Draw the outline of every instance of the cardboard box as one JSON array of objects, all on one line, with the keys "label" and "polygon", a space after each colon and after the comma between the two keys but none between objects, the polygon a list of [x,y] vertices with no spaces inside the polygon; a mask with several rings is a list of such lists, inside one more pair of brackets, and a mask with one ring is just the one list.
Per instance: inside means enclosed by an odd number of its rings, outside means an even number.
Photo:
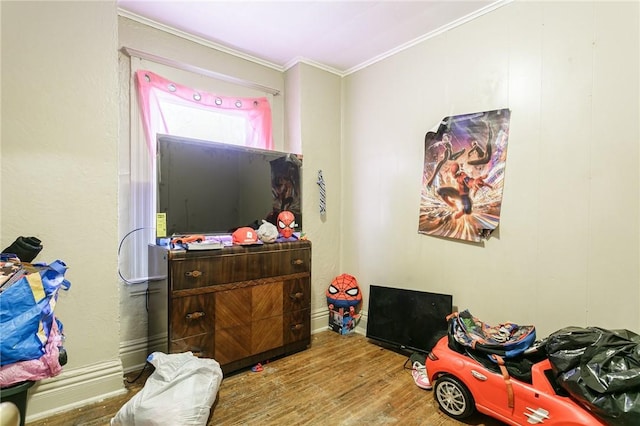
[{"label": "cardboard box", "polygon": [[344,312],[341,308],[339,311],[329,310],[329,328],[333,331],[338,333],[344,335],[348,334],[354,331],[360,316],[359,314],[354,314],[353,316],[348,312]]}]

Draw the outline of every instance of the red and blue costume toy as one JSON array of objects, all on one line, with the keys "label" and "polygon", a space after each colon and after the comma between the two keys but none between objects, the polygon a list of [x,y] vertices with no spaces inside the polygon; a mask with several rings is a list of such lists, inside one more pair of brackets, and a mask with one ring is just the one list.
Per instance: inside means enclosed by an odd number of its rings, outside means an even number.
[{"label": "red and blue costume toy", "polygon": [[339,323],[343,335],[350,331],[355,327],[355,320],[359,318],[358,312],[362,303],[362,295],[356,278],[348,274],[343,274],[336,277],[331,283],[326,291],[326,295],[330,313],[330,318],[333,318],[335,323]]}]

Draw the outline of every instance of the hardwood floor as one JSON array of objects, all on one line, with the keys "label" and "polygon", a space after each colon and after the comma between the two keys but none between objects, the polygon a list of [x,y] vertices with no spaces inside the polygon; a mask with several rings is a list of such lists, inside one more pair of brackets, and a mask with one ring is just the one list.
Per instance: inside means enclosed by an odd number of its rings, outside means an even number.
[{"label": "hardwood floor", "polygon": [[[212,425],[387,425],[395,424],[410,425],[451,426],[458,425],[497,426],[503,423],[477,413],[463,423],[450,418],[439,410],[432,393],[416,386],[408,369],[404,368],[406,356],[371,343],[366,337],[356,334],[342,336],[329,330],[312,336],[312,344],[308,350],[266,363],[262,372],[256,373],[246,370],[227,376],[223,380],[208,423]],[[98,426],[107,425],[123,404],[142,388],[147,373],[135,383],[127,385],[129,392],[125,395],[27,424],[30,426]],[[132,380],[138,374],[130,374],[125,379]]]}]

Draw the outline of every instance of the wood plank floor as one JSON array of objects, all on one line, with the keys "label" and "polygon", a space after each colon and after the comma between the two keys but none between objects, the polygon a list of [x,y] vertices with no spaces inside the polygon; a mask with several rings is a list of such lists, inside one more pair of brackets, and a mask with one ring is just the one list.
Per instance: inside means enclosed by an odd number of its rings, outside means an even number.
[{"label": "wood plank floor", "polygon": [[[217,399],[213,406],[208,425],[372,425],[409,425],[452,426],[456,425],[497,426],[503,423],[477,413],[463,423],[449,418],[439,410],[431,392],[419,388],[414,384],[410,371],[404,367],[406,356],[371,343],[366,337],[356,334],[344,336],[328,331],[313,335],[311,347],[307,350],[266,363],[262,372],[256,373],[246,370],[229,375],[223,379]],[[128,394],[34,422],[29,422],[28,426],[106,426],[123,404],[141,389],[148,373],[134,383],[127,384]],[[124,380],[132,380],[137,374],[130,374]]]}]

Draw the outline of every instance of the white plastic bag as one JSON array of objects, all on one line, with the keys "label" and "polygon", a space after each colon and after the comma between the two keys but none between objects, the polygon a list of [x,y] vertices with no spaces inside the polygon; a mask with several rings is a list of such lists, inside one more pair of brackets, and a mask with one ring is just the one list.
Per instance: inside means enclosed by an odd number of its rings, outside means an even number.
[{"label": "white plastic bag", "polygon": [[167,354],[160,352],[153,352],[147,359],[156,369],[148,378],[142,390],[120,408],[115,417],[111,419],[110,426],[193,425],[206,425],[212,404],[215,400],[223,375],[218,362],[212,359],[200,358],[196,357],[190,352],[175,354]]}]

